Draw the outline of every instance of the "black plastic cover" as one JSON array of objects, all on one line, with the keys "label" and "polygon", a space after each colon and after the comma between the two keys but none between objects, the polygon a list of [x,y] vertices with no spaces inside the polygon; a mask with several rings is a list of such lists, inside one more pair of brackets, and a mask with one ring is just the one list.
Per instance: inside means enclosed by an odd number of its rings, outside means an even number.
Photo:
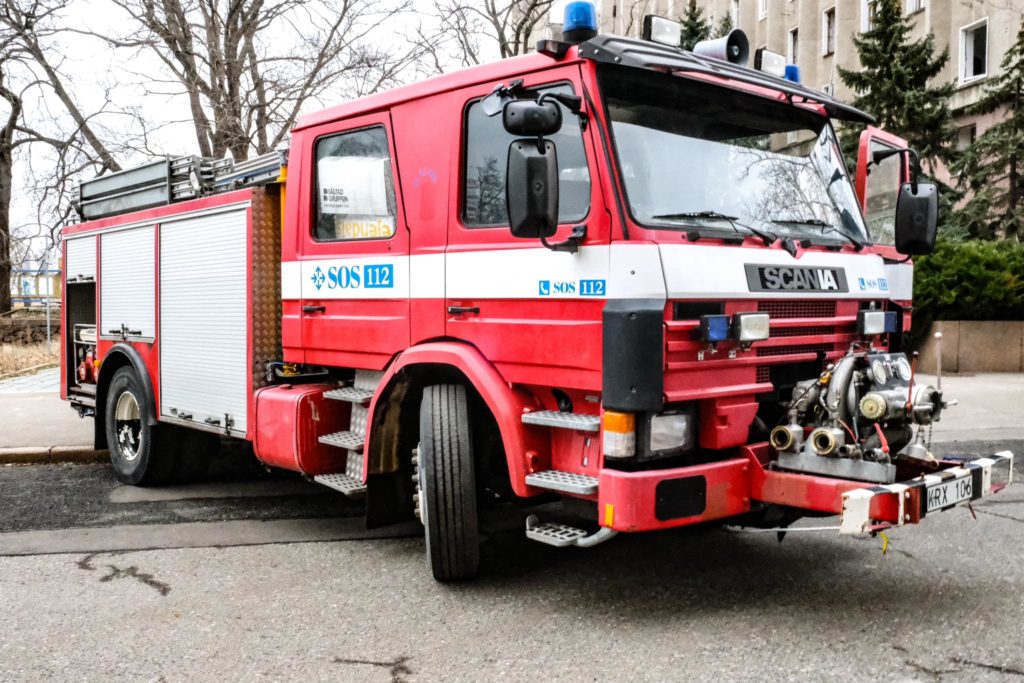
[{"label": "black plastic cover", "polygon": [[831,118],[868,124],[876,122],[873,116],[820,92],[796,83],[762,72],[727,62],[698,55],[683,49],[655,43],[611,35],[600,35],[580,45],[579,53],[582,58],[598,62],[671,73],[693,73],[720,77],[772,89],[804,102],[816,103],[824,106]]},{"label": "black plastic cover", "polygon": [[703,514],[706,510],[707,484],[704,476],[691,476],[661,481],[657,485],[655,491],[655,514],[658,520],[666,521],[691,517]]},{"label": "black plastic cover", "polygon": [[898,252],[905,255],[926,255],[934,252],[937,230],[938,194],[936,185],[922,182],[915,184],[907,182],[901,186],[897,204],[895,227],[895,245]]},{"label": "black plastic cover", "polygon": [[665,301],[658,299],[608,300],[603,311],[603,403],[605,408],[625,412],[660,411],[664,405],[664,317]]}]

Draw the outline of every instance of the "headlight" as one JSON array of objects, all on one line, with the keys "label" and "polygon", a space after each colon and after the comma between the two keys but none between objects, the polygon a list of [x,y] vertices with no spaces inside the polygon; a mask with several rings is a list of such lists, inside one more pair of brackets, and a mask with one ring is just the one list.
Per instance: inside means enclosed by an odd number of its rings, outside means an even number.
[{"label": "headlight", "polygon": [[770,335],[770,318],[768,313],[736,313],[733,317],[732,327],[734,338],[742,344],[747,344],[768,339]]},{"label": "headlight", "polygon": [[694,446],[694,416],[692,412],[682,411],[649,416],[645,431],[646,443],[640,458],[652,458],[669,456],[688,451]]},{"label": "headlight", "polygon": [[866,309],[858,312],[857,327],[859,333],[864,336],[872,336],[896,332],[897,320],[896,313],[877,310]]}]

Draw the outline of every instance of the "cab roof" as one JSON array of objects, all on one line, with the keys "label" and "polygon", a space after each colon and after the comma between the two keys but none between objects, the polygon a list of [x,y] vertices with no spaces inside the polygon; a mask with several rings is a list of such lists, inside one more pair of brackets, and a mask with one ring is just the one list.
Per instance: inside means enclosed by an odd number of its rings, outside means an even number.
[{"label": "cab roof", "polygon": [[[537,52],[463,69],[338,105],[300,117],[293,130],[299,130],[346,118],[367,114],[410,101],[490,81],[499,82],[516,76],[549,68],[555,64],[564,65],[589,61],[683,75],[709,76],[724,79],[723,85],[734,85],[743,90],[764,88],[781,93],[793,104],[819,104],[832,118],[863,123],[874,123],[874,117],[819,91],[757,70],[702,56],[682,49],[651,42],[610,35],[600,35],[566,51],[559,57]],[[553,45],[569,46],[548,41]]]}]

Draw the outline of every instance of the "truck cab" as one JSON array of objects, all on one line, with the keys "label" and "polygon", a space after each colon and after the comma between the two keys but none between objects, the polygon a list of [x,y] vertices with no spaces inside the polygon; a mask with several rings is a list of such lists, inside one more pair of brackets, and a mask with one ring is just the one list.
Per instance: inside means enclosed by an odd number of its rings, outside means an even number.
[{"label": "truck cab", "polygon": [[[425,526],[430,567],[441,581],[473,576],[479,564],[478,510],[492,504],[573,499],[578,520],[527,518],[526,536],[555,546],[591,546],[622,532],[648,531],[726,519],[782,530],[802,515],[840,514],[843,534],[873,533],[994,492],[1008,483],[1013,455],[1001,454],[972,463],[941,462],[929,453],[923,431],[947,406],[940,389],[916,384],[917,364],[903,344],[911,323],[912,255],[929,252],[935,237],[935,187],[917,179],[906,143],[868,126],[853,178],[844,161],[833,122],[871,123],[870,116],[789,79],[729,61],[746,43],[741,33],[693,53],[655,42],[566,30],[567,41],[542,41],[535,53],[447,75],[307,115],[294,129],[285,173],[231,195],[250,225],[245,313],[248,327],[243,423],[212,408],[202,424],[185,407],[165,411],[159,385],[173,381],[174,368],[160,366],[160,315],[150,337],[123,341],[140,356],[137,405],[123,411],[101,372],[112,347],[100,345],[93,397],[77,401],[81,411],[97,413],[97,437],[126,468],[119,435],[182,428],[248,439],[265,465],[296,470],[349,495],[364,495],[371,526],[418,517]],[[219,203],[216,196],[157,209],[157,243],[163,220]],[[279,263],[256,257],[261,235],[279,240]],[[186,266],[160,260],[162,272]],[[87,223],[65,237],[90,232]]]}]

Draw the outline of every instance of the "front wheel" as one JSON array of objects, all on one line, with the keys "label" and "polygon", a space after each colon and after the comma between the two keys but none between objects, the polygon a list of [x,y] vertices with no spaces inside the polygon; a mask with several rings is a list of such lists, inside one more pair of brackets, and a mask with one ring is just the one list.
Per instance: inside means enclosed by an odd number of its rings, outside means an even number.
[{"label": "front wheel", "polygon": [[131,367],[124,367],[117,370],[111,380],[107,394],[105,413],[105,429],[113,467],[117,478],[122,483],[139,486],[160,485],[170,480],[175,470],[176,458],[162,425],[149,425],[150,408],[145,399],[141,381]]},{"label": "front wheel", "polygon": [[436,581],[449,581],[470,578],[476,575],[479,565],[479,538],[473,452],[465,386],[448,384],[427,387],[424,391],[420,415],[420,443],[418,459],[418,478],[421,520],[425,528],[427,559]]}]

